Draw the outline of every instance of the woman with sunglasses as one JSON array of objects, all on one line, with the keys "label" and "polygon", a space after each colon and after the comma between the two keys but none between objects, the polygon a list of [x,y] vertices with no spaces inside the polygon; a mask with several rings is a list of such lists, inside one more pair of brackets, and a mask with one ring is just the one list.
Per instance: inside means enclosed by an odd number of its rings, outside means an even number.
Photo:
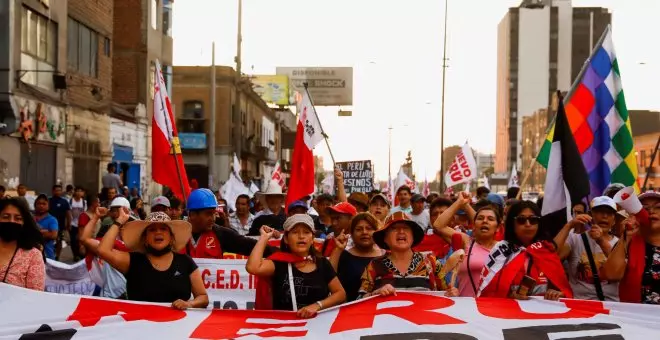
[{"label": "woman with sunglasses", "polygon": [[557,252],[564,243],[570,230],[589,221],[590,217],[586,215],[581,215],[564,226],[554,240],[550,239],[546,231],[547,227],[540,224],[541,211],[536,204],[530,201],[522,201],[513,204],[508,211],[505,222],[505,239],[494,246],[489,254],[490,260],[483,268],[478,296],[485,297],[513,298],[526,300],[531,296],[543,296],[549,300],[557,300],[561,298],[572,298],[573,294]]},{"label": "woman with sunglasses", "polygon": [[493,247],[497,242],[495,237],[501,220],[499,212],[496,208],[491,205],[487,205],[477,210],[474,222],[472,237],[449,226],[450,222],[459,209],[467,210],[469,215],[475,215],[472,211],[470,204],[471,199],[469,194],[465,193],[460,193],[457,200],[438,217],[434,223],[434,229],[447,243],[452,244],[455,237],[460,237],[460,247],[466,251],[466,260],[461,262],[457,271],[459,296],[464,297],[475,297],[480,279],[480,274],[488,259],[488,255]]}]

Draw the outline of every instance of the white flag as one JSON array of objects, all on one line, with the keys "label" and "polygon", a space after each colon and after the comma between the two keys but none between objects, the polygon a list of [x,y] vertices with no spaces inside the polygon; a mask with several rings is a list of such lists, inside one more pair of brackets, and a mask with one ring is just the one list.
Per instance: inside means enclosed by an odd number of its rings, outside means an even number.
[{"label": "white flag", "polygon": [[487,188],[489,191],[490,189],[490,187],[488,178],[484,173],[483,178],[483,186]]},{"label": "white flag", "polygon": [[395,197],[398,190],[401,186],[405,185],[409,187],[411,191],[412,192],[416,192],[416,183],[409,178],[405,173],[401,167],[400,169],[396,179],[395,180],[393,188],[392,197]]},{"label": "white flag", "polygon": [[240,195],[245,194],[249,195],[249,190],[244,183],[239,180],[236,176],[230,176],[229,180],[223,185],[222,189],[223,197],[227,202],[228,207],[233,211],[235,211],[235,204],[236,198]]},{"label": "white flag", "polygon": [[299,121],[304,129],[304,142],[308,149],[311,150],[319,143],[323,140],[323,137],[320,123],[318,117],[309,97],[307,91],[304,91],[298,108],[300,113],[299,117]]},{"label": "white flag", "polygon": [[449,169],[445,175],[445,183],[446,187],[451,187],[458,184],[465,183],[477,177],[477,165],[471,149],[467,143],[466,143],[459,152],[450,166]]},{"label": "white flag", "polygon": [[333,194],[334,192],[334,174],[328,174],[330,175],[326,175],[326,176],[321,183],[322,184],[322,188],[321,189],[324,194]]},{"label": "white flag", "polygon": [[240,175],[242,168],[241,164],[236,154],[237,153],[234,153],[233,162],[233,171],[236,177],[242,182],[242,179]]},{"label": "white flag", "polygon": [[250,198],[254,197],[254,196],[259,190],[259,189],[253,181],[252,182],[251,180],[249,189],[248,194],[250,197]]},{"label": "white flag", "polygon": [[508,186],[510,188],[515,187],[519,187],[518,176],[517,170],[516,168],[516,164],[513,164],[509,181]]}]

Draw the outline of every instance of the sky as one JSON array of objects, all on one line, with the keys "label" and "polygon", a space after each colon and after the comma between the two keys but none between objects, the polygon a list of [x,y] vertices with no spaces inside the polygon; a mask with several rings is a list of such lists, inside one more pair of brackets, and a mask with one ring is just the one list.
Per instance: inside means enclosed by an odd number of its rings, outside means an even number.
[{"label": "sky", "polygon": [[[388,139],[391,125],[392,157],[391,170],[394,177],[408,150],[412,151],[414,170],[418,179],[433,179],[440,166],[440,144],[444,0],[243,0],[243,17],[242,72],[248,74],[275,74],[276,66],[353,66],[353,106],[341,108],[353,110],[353,117],[337,117],[338,107],[321,107],[317,109],[336,161],[372,159],[377,179],[386,179],[388,175]],[[497,25],[509,8],[518,6],[521,0],[448,0],[447,56],[449,65],[446,74],[444,146],[462,144],[466,141],[479,152],[494,153],[495,147]],[[623,87],[629,109],[660,109],[659,81],[660,77],[660,45],[655,40],[660,34],[660,26],[655,23],[660,15],[660,0],[572,0],[574,7],[592,6],[609,8],[613,14],[613,37],[622,76]],[[237,23],[237,0],[180,0],[174,2],[174,65],[211,65],[211,42],[216,41],[216,64],[235,66]],[[327,148],[323,142],[313,152],[324,157],[326,170],[332,166]]]}]

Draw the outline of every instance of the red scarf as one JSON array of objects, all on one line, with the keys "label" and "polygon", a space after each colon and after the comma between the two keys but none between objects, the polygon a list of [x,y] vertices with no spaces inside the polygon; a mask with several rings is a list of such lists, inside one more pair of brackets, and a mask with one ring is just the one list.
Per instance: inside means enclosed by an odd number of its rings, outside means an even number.
[{"label": "red scarf", "polygon": [[527,258],[526,254],[531,257],[534,266],[547,277],[547,279],[563,293],[566,298],[573,298],[573,293],[560,260],[552,244],[542,241],[531,245],[524,250],[520,255],[515,257],[512,261],[507,263],[493,278],[488,285],[482,292],[481,297],[493,297],[508,298],[511,286],[518,284],[513,282],[518,273],[523,270],[526,263]]},{"label": "red scarf", "polygon": [[[646,263],[645,260],[646,242],[642,235],[637,234],[632,237],[629,247],[628,260],[623,278],[619,285],[619,294],[621,302],[637,303],[641,303],[641,290],[642,278]],[[647,229],[651,227],[647,210],[642,209],[635,216],[640,225],[640,229],[644,228]]]},{"label": "red scarf", "polygon": [[[256,310],[273,310],[272,297],[272,283],[270,277],[255,277],[256,281],[255,290],[256,290],[255,305]],[[307,259],[287,252],[280,251],[275,253],[268,257],[268,259],[277,262],[281,262],[295,264],[306,260]]]}]

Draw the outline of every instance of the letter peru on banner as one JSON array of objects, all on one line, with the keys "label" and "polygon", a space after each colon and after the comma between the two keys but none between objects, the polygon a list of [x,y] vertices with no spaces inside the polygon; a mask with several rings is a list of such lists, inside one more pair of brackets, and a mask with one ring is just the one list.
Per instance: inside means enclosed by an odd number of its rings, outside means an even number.
[{"label": "letter peru on banner", "polygon": [[477,177],[477,165],[471,149],[467,143],[461,148],[445,175],[445,183],[446,187],[451,187],[455,185],[468,182]]},{"label": "letter peru on banner", "polygon": [[624,339],[628,340],[657,339],[657,326],[660,322],[660,310],[657,306],[608,302],[575,300],[549,301],[537,299],[526,301],[486,298],[446,298],[440,293],[398,292],[396,296],[369,298],[323,311],[311,319],[298,319],[294,312],[280,311],[214,310],[199,309],[177,310],[166,304],[156,304],[37,292],[0,283],[0,339],[120,339],[125,340],[166,339],[407,339],[514,340],[543,339],[590,339],[595,340]]}]

